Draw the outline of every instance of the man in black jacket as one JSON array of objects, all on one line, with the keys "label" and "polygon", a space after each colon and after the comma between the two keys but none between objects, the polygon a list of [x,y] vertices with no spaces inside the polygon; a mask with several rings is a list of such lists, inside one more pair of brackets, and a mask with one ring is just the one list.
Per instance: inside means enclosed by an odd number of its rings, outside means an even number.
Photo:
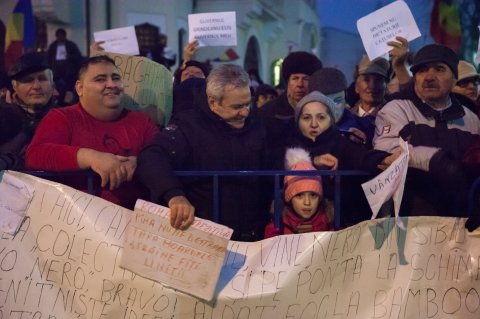
[{"label": "man in black jacket", "polygon": [[226,171],[237,170],[257,170],[264,169],[265,132],[262,126],[249,115],[252,100],[250,91],[248,74],[240,67],[232,64],[224,64],[213,70],[207,78],[206,96],[198,107],[179,113],[174,124],[169,125],[157,137],[151,145],[146,147],[139,155],[135,177],[151,190],[152,200],[167,204],[175,218],[189,222],[194,213],[199,217],[217,221],[234,229],[233,240],[249,241],[261,239],[267,219],[267,206],[263,196],[265,189],[258,177],[221,177],[219,181],[220,215],[219,220],[214,216],[213,189],[212,177],[193,176],[181,178],[175,175],[175,170],[190,170],[201,171],[216,170]]}]

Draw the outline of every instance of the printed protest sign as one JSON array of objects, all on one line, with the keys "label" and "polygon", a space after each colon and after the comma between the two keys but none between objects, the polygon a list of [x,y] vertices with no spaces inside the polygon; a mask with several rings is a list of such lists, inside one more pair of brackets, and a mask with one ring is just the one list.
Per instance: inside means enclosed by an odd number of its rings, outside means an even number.
[{"label": "printed protest sign", "polygon": [[215,295],[216,303],[210,303],[170,288],[120,267],[120,261],[128,256],[123,246],[127,230],[134,213],[99,198],[62,185],[16,172],[5,172],[33,186],[35,191],[24,221],[15,235],[0,233],[0,318],[19,319],[29,318],[54,319],[100,318],[105,319],[171,318],[216,319],[243,318],[447,318],[480,319],[480,238],[471,236],[464,227],[465,218],[432,217],[404,217],[405,231],[397,227],[393,218],[367,221],[339,231],[279,236],[253,243],[229,241]]},{"label": "printed protest sign", "polygon": [[130,27],[125,27],[94,32],[94,40],[97,42],[103,41],[102,46],[107,52],[117,53],[121,54],[130,55],[140,55],[139,47],[134,26],[128,26]]},{"label": "printed protest sign", "polygon": [[106,54],[115,60],[116,65],[121,73],[124,84],[124,96],[121,103],[130,110],[146,112],[154,122],[165,127],[170,119],[172,111],[173,99],[173,85],[172,74],[164,66],[145,57],[133,56],[100,51],[94,54],[97,55]]},{"label": "printed protest sign", "polygon": [[389,52],[393,48],[387,45],[387,42],[394,41],[396,36],[401,36],[405,38],[409,41],[415,39],[421,35],[417,25],[410,10],[404,1],[395,1],[390,4],[362,18],[357,21],[357,28],[361,37],[364,47],[370,60],[372,60]]},{"label": "printed protest sign", "polygon": [[170,226],[170,210],[165,207],[141,200],[137,200],[133,217],[127,229],[127,235],[125,243],[125,253],[120,265],[140,275],[160,282],[165,285],[208,301],[212,299],[226,252],[228,243],[233,231],[227,227],[196,217],[194,224],[185,231],[175,229]]},{"label": "printed protest sign", "polygon": [[373,179],[362,184],[362,187],[368,202],[373,212],[372,219],[375,219],[382,205],[388,200],[392,198],[394,202],[395,215],[400,225],[402,220],[398,219],[399,215],[400,207],[403,195],[409,159],[409,151],[407,142],[400,138],[399,142],[401,153],[399,157],[387,168],[381,173]]},{"label": "printed protest sign", "polygon": [[214,12],[210,13],[188,14],[189,34],[189,42],[196,40],[198,41],[200,47],[205,46],[236,46],[237,44],[236,16],[235,12]]}]

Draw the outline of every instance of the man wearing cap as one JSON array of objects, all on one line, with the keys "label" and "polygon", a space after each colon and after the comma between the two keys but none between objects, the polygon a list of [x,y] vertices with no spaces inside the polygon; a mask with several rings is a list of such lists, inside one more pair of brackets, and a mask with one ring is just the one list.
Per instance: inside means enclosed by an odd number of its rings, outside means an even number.
[{"label": "man wearing cap", "polygon": [[[474,65],[464,60],[461,60],[458,65],[458,79],[455,85],[451,91],[455,93],[461,95],[460,99],[463,104],[468,107],[478,115],[478,106],[476,104],[478,97],[478,86],[480,82],[480,76],[477,71]],[[467,97],[469,101],[462,100],[461,97]]]},{"label": "man wearing cap", "polygon": [[278,95],[277,91],[273,86],[266,84],[261,84],[255,89],[254,96],[254,100],[255,106],[256,108],[260,108],[264,106],[267,103],[273,100],[278,97]]},{"label": "man wearing cap", "polygon": [[[4,100],[1,101],[0,111],[2,115],[2,120],[0,130],[0,134],[2,138],[0,142],[0,154],[8,154],[9,158],[13,160],[2,166],[3,169],[23,169],[24,163],[24,153],[27,145],[30,141],[37,126],[40,121],[51,108],[55,107],[53,74],[47,63],[43,55],[36,53],[29,53],[20,57],[12,66],[8,72],[8,76],[14,92],[8,92]],[[19,123],[13,127],[11,123]]]},{"label": "man wearing cap", "polygon": [[358,67],[358,75],[355,80],[355,91],[359,96],[359,101],[351,109],[353,113],[359,116],[375,116],[380,108],[385,102],[386,87],[390,65],[386,59],[380,57],[370,61],[368,57],[365,54],[362,58]]},{"label": "man wearing cap", "polygon": [[414,77],[412,85],[399,93],[378,112],[376,119],[376,130],[373,143],[375,149],[393,152],[399,150],[399,136],[411,144],[407,183],[401,208],[404,214],[413,215],[466,216],[468,183],[459,162],[465,151],[479,135],[480,122],[477,116],[459,103],[456,99],[451,97],[451,92],[458,76],[458,58],[452,50],[442,45],[432,44],[424,47],[415,55],[411,69]]},{"label": "man wearing cap", "polygon": [[[289,54],[285,59],[282,66],[282,76],[287,85],[286,91],[277,98],[271,101],[258,110],[258,116],[263,122],[267,131],[267,142],[271,153],[270,158],[283,158],[285,147],[285,142],[290,134],[295,131],[294,118],[294,109],[296,105],[309,91],[309,78],[315,71],[322,68],[322,62],[314,55],[308,52],[298,51]],[[279,169],[283,169],[283,163],[278,163]],[[272,162],[271,165],[277,165]]]}]

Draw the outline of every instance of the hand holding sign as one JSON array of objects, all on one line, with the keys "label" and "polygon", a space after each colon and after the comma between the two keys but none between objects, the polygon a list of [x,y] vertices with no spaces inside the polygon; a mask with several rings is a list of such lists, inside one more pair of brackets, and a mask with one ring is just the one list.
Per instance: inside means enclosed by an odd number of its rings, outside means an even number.
[{"label": "hand holding sign", "polygon": [[200,47],[205,46],[237,46],[236,21],[236,17],[235,12],[213,12],[215,13],[188,14],[189,34],[189,42],[197,40]]},{"label": "hand holding sign", "polygon": [[362,18],[357,21],[357,27],[369,59],[372,60],[388,52],[392,49],[387,42],[395,40],[395,36],[401,36],[410,41],[420,36],[420,32],[411,12],[406,3],[402,1],[396,1]]},{"label": "hand holding sign", "polygon": [[101,45],[106,52],[116,53],[128,55],[139,55],[139,48],[134,26],[129,26],[131,27],[126,27],[94,32],[94,38],[95,42],[103,42]]},{"label": "hand holding sign", "polygon": [[408,143],[400,138],[400,142],[401,154],[392,154],[391,156],[387,157],[384,164],[390,164],[388,168],[383,172],[371,180],[362,184],[363,189],[369,204],[373,212],[372,219],[375,219],[382,205],[392,197],[394,201],[395,216],[400,227],[403,227],[399,215],[400,204],[402,200],[409,159],[409,154]]}]

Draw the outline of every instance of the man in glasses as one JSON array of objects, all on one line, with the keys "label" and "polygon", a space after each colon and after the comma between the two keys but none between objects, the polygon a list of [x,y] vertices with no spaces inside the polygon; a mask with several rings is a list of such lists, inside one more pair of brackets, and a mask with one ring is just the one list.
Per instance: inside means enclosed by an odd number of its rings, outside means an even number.
[{"label": "man in glasses", "polygon": [[480,83],[480,76],[477,71],[474,65],[464,60],[461,60],[458,65],[458,79],[455,85],[452,89],[452,92],[459,94],[468,98],[472,103],[470,104],[475,105],[474,113],[475,111],[478,115],[478,105],[477,101],[478,97],[478,86]]}]

